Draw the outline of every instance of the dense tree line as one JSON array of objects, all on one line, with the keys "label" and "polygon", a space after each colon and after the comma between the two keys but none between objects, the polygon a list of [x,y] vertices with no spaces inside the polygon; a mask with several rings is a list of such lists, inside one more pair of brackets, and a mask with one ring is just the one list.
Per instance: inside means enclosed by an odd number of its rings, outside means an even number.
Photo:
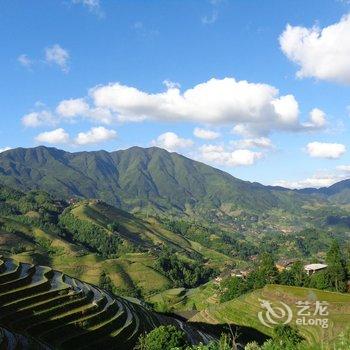
[{"label": "dense tree line", "polygon": [[[236,234],[234,236],[228,232],[224,231],[217,226],[208,226],[194,222],[183,220],[176,220],[168,218],[161,218],[160,220],[165,228],[173,232],[183,236],[193,241],[197,242],[206,247],[222,253],[229,256],[235,256],[244,259],[259,252],[259,249],[246,240],[241,234],[234,233]],[[214,234],[217,239],[210,239]]]},{"label": "dense tree line", "polygon": [[89,250],[93,250],[105,258],[113,258],[117,257],[118,251],[121,244],[121,240],[118,236],[114,234],[110,234],[103,228],[88,221],[78,219],[68,212],[66,212],[59,217],[59,223],[71,234],[73,239],[78,242],[82,243],[87,246]]},{"label": "dense tree line", "polygon": [[286,269],[281,272],[278,272],[273,258],[271,254],[267,253],[262,254],[257,264],[252,272],[250,272],[246,278],[236,277],[229,278],[223,281],[221,285],[222,290],[221,299],[222,302],[236,298],[250,291],[264,287],[267,284],[280,284],[294,286],[307,287],[339,292],[346,292],[347,288],[347,282],[349,273],[347,270],[345,258],[341,251],[337,241],[333,241],[330,249],[327,254],[326,260],[327,268],[310,276],[306,274],[303,263],[299,261],[293,264],[290,269]]},{"label": "dense tree line", "polygon": [[[241,349],[242,347],[238,345],[238,339],[234,335],[223,333],[219,339],[212,341],[207,344],[190,345],[186,335],[183,331],[172,325],[163,325],[153,330],[147,334],[140,336],[138,344],[136,348],[138,350],[223,350],[228,350]],[[298,330],[288,325],[277,325],[274,330],[273,337],[260,346],[255,342],[249,343],[243,348],[246,350],[306,350],[308,347]]]},{"label": "dense tree line", "polygon": [[173,252],[168,249],[164,249],[160,256],[156,260],[154,266],[156,270],[157,270],[169,278],[173,283],[173,287],[180,287],[191,288],[196,287],[201,284],[205,283],[214,276],[215,272],[213,269],[205,267],[200,263],[196,261],[191,262],[187,262],[180,260],[178,256]]}]

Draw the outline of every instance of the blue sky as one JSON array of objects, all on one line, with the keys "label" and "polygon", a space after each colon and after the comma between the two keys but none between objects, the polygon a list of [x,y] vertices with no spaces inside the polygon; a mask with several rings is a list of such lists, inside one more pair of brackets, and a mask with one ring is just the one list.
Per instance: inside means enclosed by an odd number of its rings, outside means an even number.
[{"label": "blue sky", "polygon": [[345,1],[248,1],[244,0],[180,1],[129,1],[77,0],[27,1],[5,0],[0,2],[0,32],[1,44],[0,67],[0,103],[1,109],[0,148],[31,147],[42,144],[72,151],[105,149],[109,151],[122,149],[135,145],[146,147],[157,145],[223,169],[242,179],[295,187],[324,186],[350,176],[349,138],[350,72],[350,5]]}]

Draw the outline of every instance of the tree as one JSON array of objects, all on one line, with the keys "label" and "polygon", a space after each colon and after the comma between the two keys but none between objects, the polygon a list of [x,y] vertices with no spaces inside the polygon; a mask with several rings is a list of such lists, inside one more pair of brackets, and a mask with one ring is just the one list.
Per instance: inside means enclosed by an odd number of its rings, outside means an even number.
[{"label": "tree", "polygon": [[304,350],[306,349],[303,343],[304,338],[300,335],[298,330],[294,328],[289,325],[280,324],[275,327],[273,339],[268,340],[261,346],[260,350]]},{"label": "tree", "polygon": [[326,276],[328,283],[329,289],[339,292],[345,292],[346,290],[347,272],[346,268],[345,263],[340,250],[339,243],[335,240],[334,240],[329,251],[328,252],[326,257],[326,261],[328,266],[326,270]]},{"label": "tree", "polygon": [[138,348],[144,350],[171,350],[175,348],[179,349],[183,349],[189,345],[187,338],[185,333],[174,326],[170,325],[167,325],[156,328],[146,335],[140,337]]},{"label": "tree", "polygon": [[249,291],[249,288],[246,282],[243,278],[234,276],[232,278],[225,280],[223,284],[222,285],[224,291],[222,295],[221,296],[221,302],[223,302],[236,298]]},{"label": "tree", "polygon": [[267,285],[268,284],[272,284],[277,282],[278,280],[278,271],[275,265],[275,262],[271,254],[267,253],[264,253],[261,258],[260,261],[260,267],[259,271],[261,275],[261,276],[265,277]]},{"label": "tree", "polygon": [[280,274],[280,283],[285,285],[296,286],[302,287],[307,285],[308,281],[308,277],[304,269],[302,262],[298,261],[293,264],[289,270],[285,269]]},{"label": "tree", "polygon": [[267,253],[263,253],[259,260],[259,265],[256,270],[252,272],[248,275],[247,282],[249,289],[256,289],[263,288],[266,284],[270,284],[279,283],[279,274],[277,269],[273,258],[271,254]]},{"label": "tree", "polygon": [[274,339],[281,344],[285,343],[289,343],[295,345],[303,341],[304,338],[302,337],[297,329],[290,326],[290,325],[278,324],[274,329]]},{"label": "tree", "polygon": [[308,287],[309,286],[310,288],[314,288],[318,289],[323,290],[329,289],[329,285],[327,276],[325,271],[321,271],[320,272],[313,274],[310,278]]}]

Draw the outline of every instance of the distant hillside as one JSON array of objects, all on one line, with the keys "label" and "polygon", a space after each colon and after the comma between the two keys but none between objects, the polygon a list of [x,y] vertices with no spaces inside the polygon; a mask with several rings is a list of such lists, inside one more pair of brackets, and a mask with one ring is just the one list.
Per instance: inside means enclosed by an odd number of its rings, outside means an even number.
[{"label": "distant hillside", "polygon": [[[98,200],[83,200],[70,206],[42,191],[32,191],[25,194],[0,184],[0,253],[29,263],[49,265],[73,276],[95,284],[101,283],[101,278],[105,275],[111,279],[111,288],[118,288],[119,293],[130,295],[147,295],[172,287],[173,283],[165,274],[154,267],[157,258],[165,247],[175,253],[184,261],[197,261],[204,267],[220,269],[234,260],[212,247],[206,247],[195,241],[168,230],[155,217],[142,218],[126,212]],[[220,236],[215,236],[221,243]]]},{"label": "distant hillside", "polygon": [[308,188],[297,191],[300,193],[317,195],[323,198],[326,198],[333,202],[337,204],[350,204],[350,178],[336,183],[330,186],[317,189],[313,188]]},{"label": "distant hillside", "polygon": [[240,180],[222,171],[175,153],[170,153],[162,149],[133,147],[129,149],[109,153],[105,151],[71,153],[56,149],[41,147],[27,149],[19,148],[0,153],[0,182],[22,190],[42,189],[60,198],[68,198],[73,196],[102,199],[106,202],[126,210],[153,210],[180,213],[211,215],[229,215],[237,209],[243,209],[255,212],[260,212],[274,208],[298,210],[305,201],[308,196],[288,190],[266,187],[260,184]]},{"label": "distant hillside", "polygon": [[295,287],[279,285],[268,285],[261,289],[257,290],[227,302],[209,307],[194,316],[191,320],[193,322],[202,322],[214,324],[220,324],[225,323],[243,325],[248,325],[266,334],[271,335],[273,328],[269,328],[263,325],[259,320],[257,316],[259,311],[263,310],[261,306],[261,300],[265,300],[270,301],[275,307],[280,306],[280,301],[283,301],[289,305],[293,312],[293,317],[291,324],[295,324],[295,320],[298,316],[296,303],[299,301],[308,301],[312,304],[316,300],[327,302],[329,314],[327,317],[329,324],[329,328],[324,329],[319,325],[301,325],[297,327],[310,345],[310,349],[319,349],[320,344],[323,344],[324,349],[347,348],[345,343],[345,347],[338,347],[341,343],[340,337],[350,333],[350,295],[346,294],[323,291],[307,288]]}]

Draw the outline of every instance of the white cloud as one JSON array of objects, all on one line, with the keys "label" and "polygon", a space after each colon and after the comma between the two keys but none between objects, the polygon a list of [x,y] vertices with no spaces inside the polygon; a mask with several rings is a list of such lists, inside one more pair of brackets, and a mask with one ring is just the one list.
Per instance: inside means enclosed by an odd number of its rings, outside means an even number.
[{"label": "white cloud", "polygon": [[100,107],[92,108],[89,105],[83,98],[78,98],[76,99],[70,99],[61,101],[56,108],[56,112],[60,118],[73,118],[78,117],[87,118],[93,121],[106,124],[109,124],[115,119],[109,109],[101,108]]},{"label": "white cloud", "polygon": [[164,86],[168,89],[176,88],[180,88],[182,86],[178,83],[172,81],[167,79],[163,81]]},{"label": "white cloud", "polygon": [[299,189],[312,187],[313,188],[328,187],[338,182],[350,178],[350,165],[341,165],[336,167],[336,169],[331,171],[327,170],[320,170],[311,176],[305,179],[297,180],[281,180],[276,182],[275,185],[295,189]]},{"label": "white cloud", "polygon": [[[313,109],[310,114],[310,120],[306,122],[300,120],[299,105],[293,95],[280,95],[277,89],[268,84],[252,83],[245,81],[238,81],[233,78],[213,79],[197,85],[182,92],[177,83],[166,81],[166,90],[159,93],[149,93],[118,83],[97,86],[89,90],[89,96],[82,98],[67,99],[60,102],[56,108],[56,122],[69,118],[81,117],[98,123],[109,124],[113,122],[141,122],[146,120],[192,122],[213,126],[221,125],[226,126],[233,126],[233,132],[248,138],[266,137],[271,132],[281,130],[293,132],[318,130],[326,125],[325,113],[317,108]],[[38,118],[41,113],[48,113],[46,110],[42,112],[35,112],[37,116],[31,115],[31,118]],[[216,135],[207,133],[208,140]],[[197,135],[201,134],[205,138],[203,131],[197,131]],[[32,122],[33,126],[42,122]]]},{"label": "white cloud", "polygon": [[157,139],[152,141],[151,144],[158,147],[163,148],[169,151],[175,151],[181,149],[190,147],[194,144],[192,140],[179,137],[176,133],[170,132],[166,132],[157,137]]},{"label": "white cloud", "polygon": [[21,54],[17,59],[18,62],[23,66],[27,68],[31,68],[32,64],[33,66],[33,61],[28,57],[29,56],[25,54]]},{"label": "white cloud", "polygon": [[72,0],[72,3],[75,4],[79,4],[86,8],[90,12],[94,14],[101,19],[105,17],[105,14],[101,7],[101,1],[99,0]]},{"label": "white cloud", "polygon": [[59,128],[54,130],[41,133],[35,137],[36,142],[51,144],[65,144],[69,142],[70,140],[69,134],[63,129]]},{"label": "white cloud", "polygon": [[263,157],[263,154],[260,152],[255,152],[245,149],[233,150],[235,151],[227,150],[224,146],[218,145],[203,145],[200,149],[199,157],[202,161],[221,166],[235,167],[236,166],[245,166],[252,165],[259,159]]},{"label": "white cloud", "polygon": [[81,145],[94,144],[103,142],[114,139],[118,136],[116,131],[111,129],[106,129],[105,127],[99,126],[101,127],[95,127],[91,128],[88,132],[80,132],[74,141],[76,145]]},{"label": "white cloud", "polygon": [[201,139],[209,140],[213,140],[219,137],[221,133],[206,129],[203,129],[196,127],[193,132],[194,136],[195,136]]},{"label": "white cloud", "polygon": [[45,58],[46,62],[50,64],[54,64],[58,65],[63,72],[68,73],[69,69],[68,63],[70,56],[68,51],[57,44],[56,44],[51,47],[46,48],[45,51]]},{"label": "white cloud", "polygon": [[345,145],[337,143],[326,143],[316,142],[312,142],[307,145],[306,150],[308,154],[312,157],[322,158],[335,159],[339,158],[341,156],[346,152],[346,148]]},{"label": "white cloud", "polygon": [[73,3],[76,4],[81,4],[87,8],[91,11],[99,11],[100,9],[100,0],[73,0]]},{"label": "white cloud", "polygon": [[349,175],[350,175],[350,165],[339,165],[341,166],[337,166],[336,169],[345,173]]},{"label": "white cloud", "polygon": [[56,113],[62,117],[65,118],[70,118],[83,115],[89,111],[89,105],[81,98],[77,98],[79,99],[74,99],[64,100],[60,102],[56,109]]},{"label": "white cloud", "polygon": [[308,77],[314,77],[318,79],[350,84],[350,67],[349,63],[350,51],[350,15],[346,15],[338,22],[327,27],[321,28],[315,26],[311,28],[287,25],[286,29],[281,35],[279,39],[282,51],[292,61],[299,65],[297,76],[301,78]]},{"label": "white cloud", "polygon": [[55,119],[51,112],[50,112],[46,110],[41,110],[43,111],[29,113],[23,116],[21,120],[23,125],[26,127],[37,127],[45,125],[52,125],[55,123]]},{"label": "white cloud", "polygon": [[303,124],[305,128],[318,129],[320,129],[326,126],[327,123],[326,116],[325,112],[317,108],[314,108],[310,113],[310,121]]},{"label": "white cloud", "polygon": [[273,130],[280,130],[299,131],[305,128],[299,120],[299,108],[298,103],[292,95],[280,96],[278,90],[272,86],[266,84],[252,83],[245,81],[237,81],[233,78],[213,79],[197,85],[192,88],[186,90],[182,93],[178,87],[171,87],[164,92],[151,94],[119,83],[113,83],[103,86],[98,86],[90,90],[90,96],[97,107],[108,109],[117,115],[119,120],[128,121],[138,121],[148,119],[175,121],[188,121],[215,124],[236,124],[235,130],[244,130],[246,135],[267,134]]},{"label": "white cloud", "polygon": [[9,147],[2,147],[4,148],[0,148],[0,153],[2,153],[11,149],[13,148]]},{"label": "white cloud", "polygon": [[308,178],[300,180],[293,181],[287,180],[283,180],[277,181],[274,185],[293,189],[312,188],[317,188],[326,187],[330,186],[338,181],[337,177],[331,174],[327,175],[328,174],[320,174],[318,175],[314,175]]},{"label": "white cloud", "polygon": [[237,148],[243,149],[258,148],[272,148],[273,146],[272,142],[269,138],[265,137],[261,137],[257,138],[244,139],[236,141],[231,141],[230,143]]},{"label": "white cloud", "polygon": [[218,20],[218,15],[219,15],[217,10],[213,10],[211,14],[208,17],[207,15],[202,17],[201,20],[202,24],[206,25],[213,24]]}]

